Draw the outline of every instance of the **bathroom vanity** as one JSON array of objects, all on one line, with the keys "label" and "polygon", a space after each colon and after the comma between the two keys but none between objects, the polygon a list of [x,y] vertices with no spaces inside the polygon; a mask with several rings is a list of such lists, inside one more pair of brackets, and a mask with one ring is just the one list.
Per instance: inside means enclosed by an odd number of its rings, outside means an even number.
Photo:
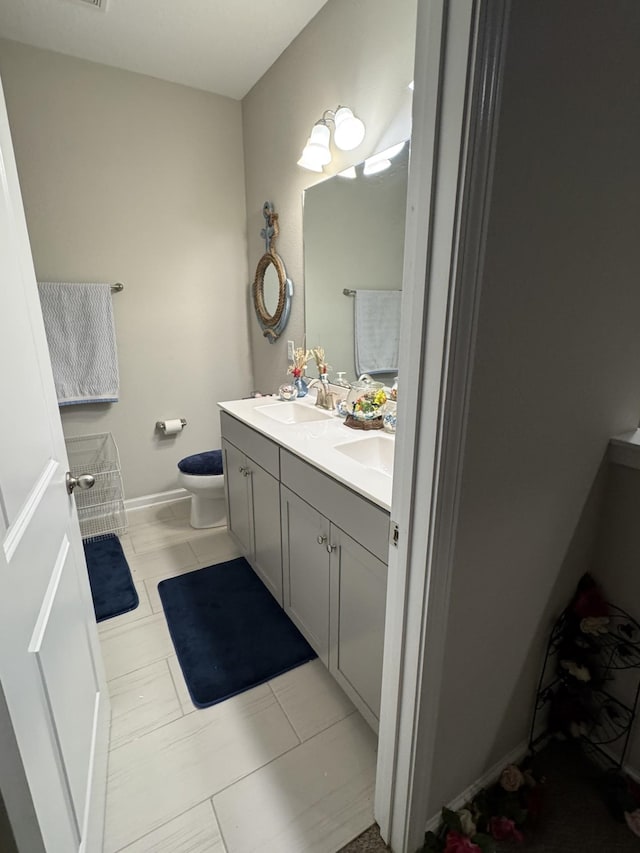
[{"label": "bathroom vanity", "polygon": [[348,429],[340,418],[313,405],[312,399],[282,402],[272,397],[221,403],[222,445],[229,530],[249,563],[374,730],[378,729],[381,684],[394,438],[386,435]]}]

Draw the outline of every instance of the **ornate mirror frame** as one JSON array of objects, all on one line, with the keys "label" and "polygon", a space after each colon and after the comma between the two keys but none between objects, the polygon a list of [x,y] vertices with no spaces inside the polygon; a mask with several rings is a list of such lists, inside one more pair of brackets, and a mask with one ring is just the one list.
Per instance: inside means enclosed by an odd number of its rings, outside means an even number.
[{"label": "ornate mirror frame", "polygon": [[[293,284],[287,276],[284,262],[275,250],[275,242],[279,234],[278,215],[274,210],[273,204],[268,201],[263,204],[263,215],[265,219],[265,226],[260,232],[265,241],[266,250],[258,262],[252,288],[252,296],[257,318],[265,336],[270,343],[274,343],[282,333],[289,319],[293,289]],[[271,264],[274,268],[278,278],[278,301],[274,313],[270,314],[266,308],[264,294],[264,280],[266,271]]]}]

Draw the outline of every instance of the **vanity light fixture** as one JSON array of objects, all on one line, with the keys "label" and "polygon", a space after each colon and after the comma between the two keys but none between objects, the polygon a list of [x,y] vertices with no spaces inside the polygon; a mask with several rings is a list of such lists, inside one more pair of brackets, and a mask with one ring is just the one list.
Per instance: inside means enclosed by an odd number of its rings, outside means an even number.
[{"label": "vanity light fixture", "polygon": [[362,174],[366,176],[376,174],[385,170],[391,166],[391,160],[401,152],[405,145],[405,141],[394,145],[376,154],[365,160]]},{"label": "vanity light fixture", "polygon": [[339,149],[348,151],[358,147],[364,138],[365,132],[364,123],[356,117],[351,109],[345,106],[338,106],[336,110],[326,110],[320,120],[314,125],[298,163],[302,167],[312,171],[321,172],[323,167],[331,162],[332,157],[330,149],[330,131],[329,122],[333,123],[334,127],[333,139],[335,144]]},{"label": "vanity light fixture", "polygon": [[357,174],[355,166],[351,166],[337,173],[337,177],[349,179],[353,179],[357,178]]}]

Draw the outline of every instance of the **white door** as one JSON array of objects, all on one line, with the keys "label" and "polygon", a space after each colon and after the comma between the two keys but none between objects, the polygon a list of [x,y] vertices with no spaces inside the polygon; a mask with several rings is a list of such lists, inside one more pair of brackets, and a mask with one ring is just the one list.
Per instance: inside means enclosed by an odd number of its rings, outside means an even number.
[{"label": "white door", "polygon": [[74,499],[67,494],[64,480],[68,465],[56,401],[3,95],[0,87],[0,603],[0,684],[10,719],[0,720],[0,725],[12,730],[27,786],[22,802],[15,802],[12,768],[0,759],[0,787],[21,853],[34,852],[33,826],[27,826],[29,813],[35,812],[43,849],[48,853],[99,852],[102,845],[109,707]]}]

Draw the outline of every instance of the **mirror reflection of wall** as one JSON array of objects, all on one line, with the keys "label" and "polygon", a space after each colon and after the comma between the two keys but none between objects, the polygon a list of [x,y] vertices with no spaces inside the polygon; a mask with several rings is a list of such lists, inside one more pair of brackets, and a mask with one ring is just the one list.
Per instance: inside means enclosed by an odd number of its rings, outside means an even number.
[{"label": "mirror reflection of wall", "polygon": [[275,314],[278,305],[279,297],[279,280],[276,268],[272,264],[267,267],[264,274],[263,295],[264,303],[266,312],[271,315]]},{"label": "mirror reflection of wall", "polygon": [[[337,371],[344,371],[349,382],[356,378],[354,327],[354,298],[343,294],[343,290],[401,290],[402,276],[409,145],[406,144],[387,170],[364,176],[362,163],[356,167],[356,178],[351,179],[337,175],[306,190],[304,194],[304,278],[306,347],[323,346],[333,378]],[[389,385],[394,373],[375,376]]]}]

